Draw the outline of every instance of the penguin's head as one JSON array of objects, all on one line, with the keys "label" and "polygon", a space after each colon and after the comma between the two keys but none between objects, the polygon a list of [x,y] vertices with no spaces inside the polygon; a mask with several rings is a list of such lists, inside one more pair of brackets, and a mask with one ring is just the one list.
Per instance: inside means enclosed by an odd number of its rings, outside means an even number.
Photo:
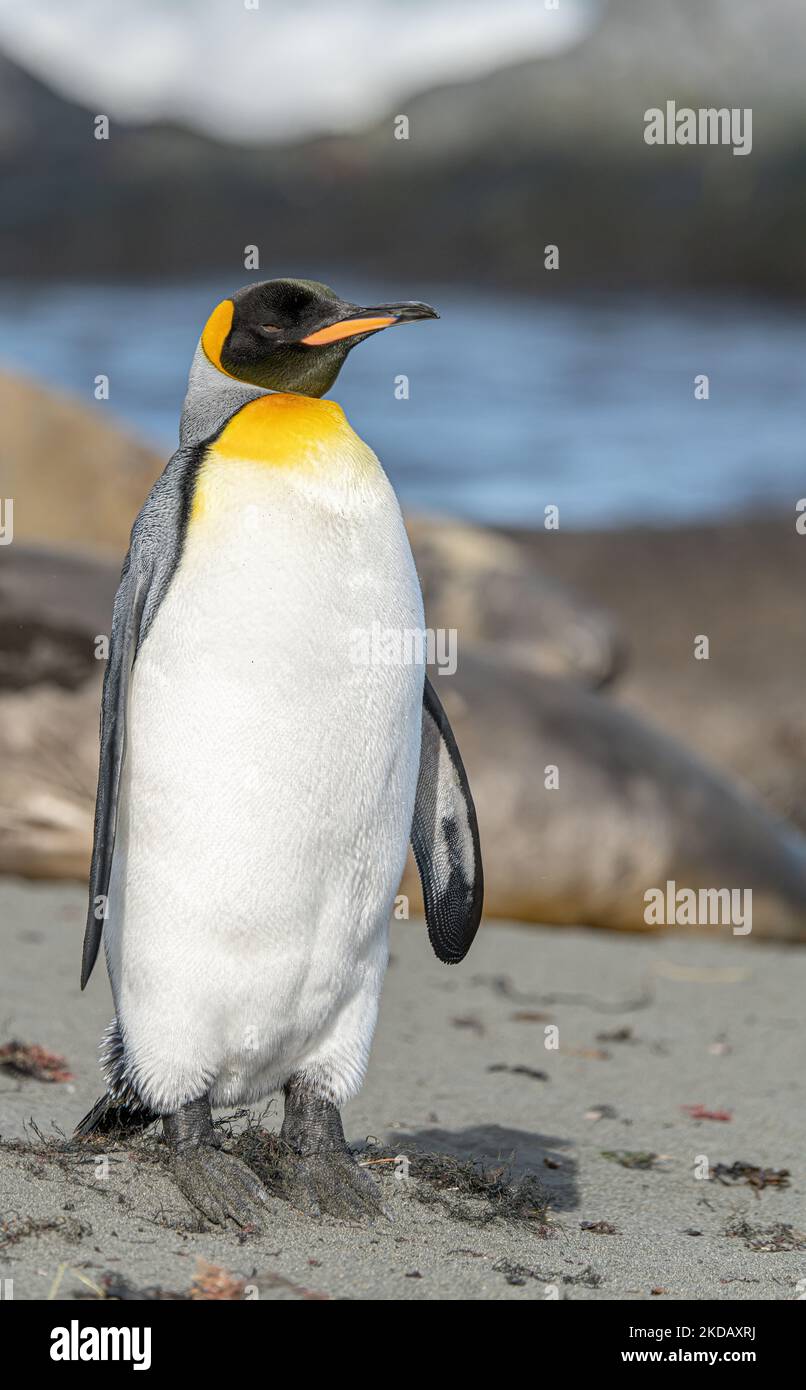
[{"label": "penguin's head", "polygon": [[200,339],[203,352],[216,369],[233,379],[272,390],[319,397],[331,388],[350,350],[358,343],[389,326],[413,320],[440,317],[429,305],[414,301],[363,307],[344,301],[330,288],[313,280],[277,279],[247,286],[221,302],[209,317]]}]

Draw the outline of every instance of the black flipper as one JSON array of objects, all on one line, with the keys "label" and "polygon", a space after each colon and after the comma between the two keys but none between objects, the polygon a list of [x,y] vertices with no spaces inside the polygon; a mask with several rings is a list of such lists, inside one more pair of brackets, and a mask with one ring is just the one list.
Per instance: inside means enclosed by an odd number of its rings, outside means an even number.
[{"label": "black flipper", "polygon": [[84,941],[81,981],[82,990],[89,978],[97,956],[106,909],[117,821],[119,788],[125,750],[127,698],[132,665],[179,564],[198,470],[204,457],[205,443],[179,447],[152,489],[133,526],[130,543],[114,605],[110,649],[102,696],[101,745],[87,924]]},{"label": "black flipper", "polygon": [[100,760],[89,893],[89,903],[82,958],[81,989],[85,987],[97,958],[106,910],[117,820],[118,797],[125,747],[125,722],[130,673],[138,644],[143,613],[149,586],[145,572],[128,568],[124,572],[115,603],[110,649],[102,696]]},{"label": "black flipper", "polygon": [[411,842],[422,885],[429,939],[438,958],[447,963],[459,963],[467,953],[478,929],[483,907],[483,875],[477,819],[467,777],[448,718],[427,676],[424,685],[421,755]]}]

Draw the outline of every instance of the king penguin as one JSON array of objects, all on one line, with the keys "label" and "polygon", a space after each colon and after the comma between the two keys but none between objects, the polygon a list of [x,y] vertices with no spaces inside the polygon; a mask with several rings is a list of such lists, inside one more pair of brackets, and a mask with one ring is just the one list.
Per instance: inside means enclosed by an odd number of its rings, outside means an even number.
[{"label": "king penguin", "polygon": [[439,316],[418,301],[359,308],[316,281],[277,279],[244,287],[212,310],[193,357],[177,449],[135,520],[114,607],[101,716],[101,747],[82,988],[92,972],[102,936],[116,1013],[102,1052],[107,1091],[76,1129],[79,1135],[139,1127],[161,1118],[176,1184],[195,1208],[213,1224],[265,1225],[266,1193],[255,1172],[218,1142],[211,1107],[249,1104],[283,1090],[282,1142],[291,1157],[286,1195],[302,1211],[354,1218],[383,1210],[377,1186],[347,1148],[338,1107],[358,1092],[366,1070],[388,955],[388,929],[409,840],[421,875],[430,942],[441,961],[459,962],[469,949],[481,917],[483,888],[477,819],[451,726],[420,660],[372,661],[357,636],[376,630],[423,634],[421,590],[397,499],[377,457],[353,430],[338,403],[324,399],[353,346],[392,326]]}]

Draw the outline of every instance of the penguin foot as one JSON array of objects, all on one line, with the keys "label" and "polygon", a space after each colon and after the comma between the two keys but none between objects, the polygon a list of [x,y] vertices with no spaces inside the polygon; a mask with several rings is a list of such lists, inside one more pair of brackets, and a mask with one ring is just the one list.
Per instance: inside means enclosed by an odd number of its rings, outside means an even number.
[{"label": "penguin foot", "polygon": [[384,1202],[379,1187],[373,1178],[358,1165],[347,1149],[339,1151],[290,1156],[283,1186],[283,1194],[291,1205],[310,1217],[317,1218],[324,1214],[347,1220],[373,1220],[380,1216],[393,1220],[392,1214]]},{"label": "penguin foot", "polygon": [[171,1157],[171,1171],[178,1188],[190,1203],[209,1221],[216,1225],[225,1226],[229,1220],[241,1228],[253,1227],[261,1232],[266,1229],[265,1207],[267,1192],[255,1174],[236,1156],[207,1145],[176,1150]]},{"label": "penguin foot", "polygon": [[332,1102],[317,1094],[303,1074],[292,1076],[285,1088],[285,1114],[280,1136],[287,1152],[282,1181],[282,1193],[291,1204],[309,1216],[316,1217],[325,1214],[348,1220],[374,1219],[380,1216],[393,1219],[373,1178],[359,1167],[347,1146],[338,1109]]},{"label": "penguin foot", "polygon": [[164,1135],[172,1150],[170,1163],[176,1185],[191,1204],[210,1222],[223,1226],[230,1220],[241,1228],[250,1227],[265,1231],[265,1204],[269,1195],[256,1174],[238,1157],[222,1150],[213,1126],[209,1100],[206,1096],[188,1103],[173,1115],[165,1116],[163,1120]]}]

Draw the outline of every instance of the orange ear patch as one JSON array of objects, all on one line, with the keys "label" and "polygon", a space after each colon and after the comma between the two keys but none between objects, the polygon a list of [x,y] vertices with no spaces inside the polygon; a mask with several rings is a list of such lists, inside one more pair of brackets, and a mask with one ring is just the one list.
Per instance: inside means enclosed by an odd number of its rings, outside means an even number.
[{"label": "orange ear patch", "polygon": [[308,345],[322,345],[341,340],[358,334],[383,328],[397,322],[394,316],[385,316],[384,317],[364,318],[343,321],[321,329],[301,339],[302,343]]},{"label": "orange ear patch", "polygon": [[231,330],[234,313],[234,305],[232,299],[225,299],[215,308],[209,318],[202,333],[201,341],[203,349],[207,357],[217,369],[227,375],[232,376],[223,366],[221,362],[221,354],[225,341]]}]

